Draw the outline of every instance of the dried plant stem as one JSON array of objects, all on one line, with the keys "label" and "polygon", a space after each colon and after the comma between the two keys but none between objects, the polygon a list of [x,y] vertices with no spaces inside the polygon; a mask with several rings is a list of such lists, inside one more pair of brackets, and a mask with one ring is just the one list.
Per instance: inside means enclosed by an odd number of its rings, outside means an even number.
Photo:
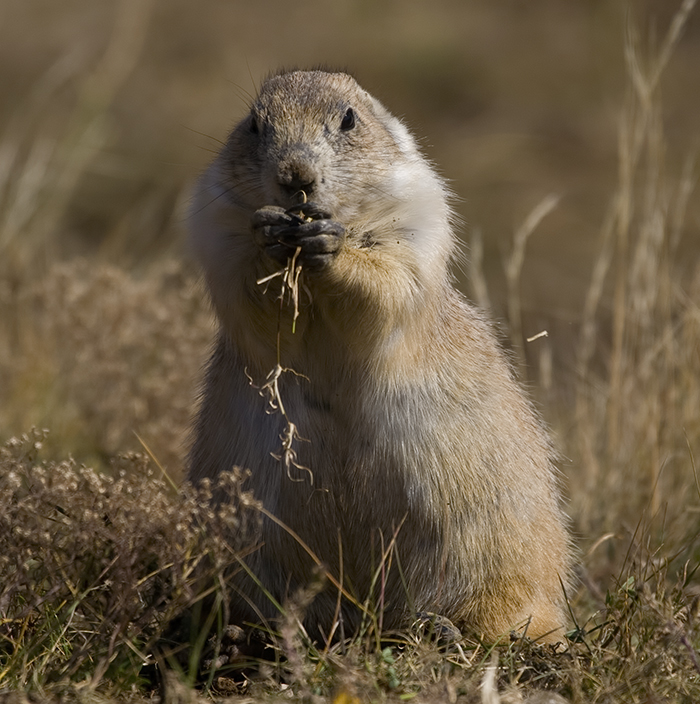
[{"label": "dried plant stem", "polygon": [[[694,2],[684,2],[672,21],[657,53],[646,59],[633,30],[628,29],[625,50],[629,88],[619,127],[618,185],[602,229],[602,242],[584,307],[578,356],[578,387],[576,399],[576,416],[580,448],[585,469],[585,488],[579,495],[593,497],[603,492],[629,503],[628,484],[632,479],[645,489],[637,507],[654,515],[669,501],[668,492],[679,479],[670,480],[674,472],[668,468],[661,478],[661,469],[677,461],[669,449],[669,439],[685,421],[690,404],[682,400],[693,395],[694,384],[691,379],[684,380],[688,342],[692,347],[694,331],[685,312],[689,304],[678,297],[678,285],[671,268],[677,254],[685,222],[687,206],[695,184],[695,155],[691,152],[685,162],[676,188],[670,189],[665,170],[665,147],[659,80]],[[597,333],[599,310],[606,278],[613,267],[610,353],[604,370],[593,367],[599,337]],[[586,505],[579,510],[591,527],[605,518],[605,508]],[[604,457],[607,470],[604,474],[599,470]]]},{"label": "dried plant stem", "polygon": [[468,259],[470,280],[477,305],[484,310],[489,310],[491,307],[486,279],[483,269],[483,256],[484,252],[483,241],[483,235],[480,228],[476,227],[471,230],[469,261]]},{"label": "dried plant stem", "polygon": [[507,287],[507,303],[511,342],[513,349],[518,356],[523,376],[525,371],[524,362],[521,299],[519,288],[527,241],[542,220],[555,208],[559,201],[559,196],[550,193],[532,210],[518,230],[514,233],[512,250],[505,263],[505,271]]},{"label": "dried plant stem", "polygon": [[[642,215],[643,228],[650,228],[658,211],[659,241],[664,238],[665,203],[659,203],[660,185],[659,181],[663,158],[663,136],[658,95],[660,78],[671,54],[679,39],[688,16],[695,4],[695,0],[686,0],[674,17],[659,52],[648,69],[644,69],[637,37],[630,27],[627,33],[625,48],[625,56],[632,89],[620,127],[619,150],[619,175],[616,253],[617,262],[613,304],[613,330],[608,411],[608,450],[614,455],[621,443],[620,428],[622,408],[626,329],[628,322],[628,287],[633,283],[630,279],[636,272],[630,268],[630,230],[636,207],[634,194],[636,174],[641,157],[646,155],[648,176],[647,189],[643,204],[646,208]],[[652,255],[642,249],[652,235],[649,230],[641,233],[637,241],[635,265],[641,256],[648,264]],[[683,208],[683,199],[688,197],[682,188],[677,205]]]},{"label": "dried plant stem", "polygon": [[[342,582],[335,578],[331,572],[327,570],[320,559],[302,538],[291,528],[284,523],[277,517],[264,508],[260,507],[260,512],[290,535],[297,543],[308,555],[312,559],[316,566],[329,580],[342,596],[349,600],[355,606],[360,609],[368,615],[371,615],[367,608],[358,602],[356,598],[342,585]],[[395,536],[390,546],[392,550],[395,542]]]},{"label": "dried plant stem", "polygon": [[288,416],[281,397],[279,386],[279,380],[283,373],[289,372],[297,376],[303,376],[292,369],[283,367],[281,362],[282,319],[285,302],[290,302],[293,310],[292,333],[296,332],[296,322],[299,315],[299,301],[302,267],[297,261],[302,248],[298,246],[284,268],[257,281],[258,285],[266,284],[273,279],[281,277],[281,289],[278,297],[279,303],[277,326],[276,347],[277,363],[267,376],[264,384],[259,387],[260,394],[267,398],[269,413],[279,412],[286,422],[286,426],[280,437],[282,444],[278,453],[274,453],[273,457],[281,462],[289,479],[293,481],[304,481],[303,477],[293,477],[292,467],[308,474],[311,485],[313,485],[313,473],[309,468],[297,462],[297,454],[293,446],[295,440],[304,440],[298,432],[297,427]]}]

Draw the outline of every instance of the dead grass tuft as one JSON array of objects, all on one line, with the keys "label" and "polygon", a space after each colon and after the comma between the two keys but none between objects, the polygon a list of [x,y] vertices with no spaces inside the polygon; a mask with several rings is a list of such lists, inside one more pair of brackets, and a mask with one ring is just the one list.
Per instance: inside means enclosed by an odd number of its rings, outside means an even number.
[{"label": "dead grass tuft", "polygon": [[230,474],[223,475],[215,489],[228,499],[214,509],[211,505],[211,488],[205,484],[196,490],[186,484],[177,495],[155,476],[147,458],[139,454],[124,455],[113,460],[114,476],[101,474],[70,459],[62,462],[36,461],[47,432],[36,430],[7,442],[0,454],[0,687],[43,689],[84,681],[99,683],[104,677],[124,687],[139,683],[142,666],[155,661],[164,635],[176,617],[200,604],[206,591],[225,592],[224,575],[244,546],[241,542],[258,516],[255,503],[240,491],[240,477]]}]

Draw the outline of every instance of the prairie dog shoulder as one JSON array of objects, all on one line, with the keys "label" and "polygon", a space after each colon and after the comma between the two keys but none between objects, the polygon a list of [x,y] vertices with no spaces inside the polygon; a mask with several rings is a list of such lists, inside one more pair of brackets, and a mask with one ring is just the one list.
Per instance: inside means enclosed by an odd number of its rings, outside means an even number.
[{"label": "prairie dog shoulder", "polygon": [[[381,547],[394,540],[404,575],[390,569],[383,592],[384,624],[400,624],[410,608],[440,613],[494,638],[531,620],[529,635],[541,636],[561,629],[564,619],[560,577],[565,583],[569,570],[568,541],[547,436],[515,380],[485,320],[451,285],[449,267],[455,244],[446,189],[403,124],[346,74],[298,71],[274,76],[264,83],[247,116],[234,128],[224,148],[199,181],[191,215],[192,244],[202,266],[221,326],[218,344],[209,366],[190,461],[190,478],[196,481],[239,465],[252,470],[247,484],[269,511],[294,530],[336,575],[340,572],[341,539],[343,570],[361,603],[370,598]],[[261,548],[249,557],[249,567],[280,602],[292,587],[309,580],[313,569],[307,556],[274,522],[264,521]],[[279,413],[270,415],[253,383],[261,381],[279,361],[299,374],[280,378],[280,391],[289,417],[307,441],[298,444],[298,465],[312,469],[314,482],[292,481],[274,457],[285,425]],[[293,327],[291,306],[280,306],[277,273],[292,257],[301,267],[300,311]],[[308,609],[307,627],[328,634],[337,595],[323,592]],[[274,609],[245,579],[239,586],[257,613],[274,619]],[[350,625],[358,618],[347,604],[342,613]],[[240,618],[252,618],[248,606],[240,603]]]}]

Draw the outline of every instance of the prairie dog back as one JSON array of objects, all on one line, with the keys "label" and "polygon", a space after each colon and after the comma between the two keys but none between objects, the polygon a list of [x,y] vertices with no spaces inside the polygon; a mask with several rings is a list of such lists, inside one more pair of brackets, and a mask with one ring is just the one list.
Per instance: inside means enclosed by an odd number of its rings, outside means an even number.
[{"label": "prairie dog back", "polygon": [[[569,547],[547,436],[515,380],[487,321],[452,287],[449,268],[455,244],[445,186],[418,149],[407,129],[348,75],[318,71],[277,74],[264,83],[247,116],[234,129],[221,152],[199,181],[190,217],[192,245],[200,261],[220,323],[218,341],[208,367],[190,460],[189,479],[213,478],[236,465],[251,470],[246,485],[270,513],[295,532],[362,603],[369,602],[382,609],[384,627],[398,627],[416,612],[436,612],[491,639],[527,625],[529,636],[557,639],[564,623],[562,583],[569,575]],[[302,546],[275,522],[266,517],[247,565],[278,602],[313,579],[314,565]],[[243,595],[231,607],[236,620],[275,619],[275,608],[252,581],[240,576],[235,587]],[[338,593],[330,587],[318,595],[307,611],[305,624],[312,634],[330,633]],[[299,317],[293,324],[293,307],[279,304],[280,272],[292,258],[300,270]],[[277,379],[285,413],[272,413],[259,392],[270,370],[293,369]],[[290,419],[299,433],[294,462],[285,467],[277,457]],[[341,614],[347,629],[357,625],[360,613],[344,600]],[[381,588],[374,581],[382,560],[386,561]]]}]

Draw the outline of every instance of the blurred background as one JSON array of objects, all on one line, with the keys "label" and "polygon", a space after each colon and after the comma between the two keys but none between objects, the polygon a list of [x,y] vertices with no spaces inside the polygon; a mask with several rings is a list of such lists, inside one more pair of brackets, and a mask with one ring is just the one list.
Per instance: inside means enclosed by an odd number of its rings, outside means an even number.
[{"label": "blurred background", "polygon": [[[0,124],[10,145],[27,150],[40,134],[47,150],[56,139],[58,148],[86,151],[61,218],[51,229],[62,254],[92,253],[110,239],[114,255],[134,263],[181,243],[183,202],[189,185],[245,110],[265,75],[279,68],[324,66],[346,69],[409,125],[438,169],[453,185],[466,239],[472,227],[483,230],[488,274],[494,275],[514,230],[549,192],[562,196],[558,207],[538,228],[524,274],[524,294],[528,307],[544,308],[564,320],[575,320],[617,172],[617,132],[625,91],[624,39],[631,22],[652,46],[659,43],[680,3],[669,0],[430,0],[350,0],[340,3],[305,0],[295,3],[269,0],[248,4],[227,0],[28,0],[4,0],[0,8]],[[700,18],[691,15],[665,75],[663,99],[670,173],[680,175],[683,156],[697,144],[700,85]],[[698,223],[698,198],[690,205],[690,221]]]},{"label": "blurred background", "polygon": [[[527,347],[528,366],[522,368],[563,451],[565,470],[574,476],[587,454],[570,438],[582,419],[575,412],[581,326],[620,178],[620,129],[641,114],[655,117],[645,161],[656,164],[653,190],[669,217],[682,196],[682,216],[673,221],[674,261],[669,279],[679,285],[692,317],[698,314],[697,290],[691,287],[700,251],[700,196],[693,188],[700,105],[700,15],[691,13],[676,39],[651,111],[631,100],[629,46],[636,46],[642,71],[651,71],[682,3],[668,0],[351,0],[345,2],[261,0],[254,3],[219,0],[1,0],[0,9],[0,275],[0,437],[25,431],[33,423],[51,428],[50,447],[100,465],[114,452],[144,449],[136,433],[177,477],[187,443],[186,430],[213,326],[194,267],[187,263],[184,218],[190,186],[247,106],[265,76],[283,66],[344,68],[410,127],[455,194],[467,259],[455,271],[461,289],[492,309],[510,346],[508,287],[504,265],[513,248],[513,236],[540,205],[515,284],[522,338],[547,330],[550,335]],[[614,348],[614,278],[599,269],[601,289],[596,308],[595,354],[584,360],[609,384],[608,348]],[[635,204],[651,201],[650,181],[641,174]],[[601,459],[585,470],[589,486],[599,480]],[[688,395],[688,419],[696,418],[697,397]],[[692,379],[694,341],[684,368]],[[604,444],[616,439],[611,424],[603,432]],[[693,482],[689,474],[675,489],[685,491]],[[656,491],[653,470],[644,497]]]}]

